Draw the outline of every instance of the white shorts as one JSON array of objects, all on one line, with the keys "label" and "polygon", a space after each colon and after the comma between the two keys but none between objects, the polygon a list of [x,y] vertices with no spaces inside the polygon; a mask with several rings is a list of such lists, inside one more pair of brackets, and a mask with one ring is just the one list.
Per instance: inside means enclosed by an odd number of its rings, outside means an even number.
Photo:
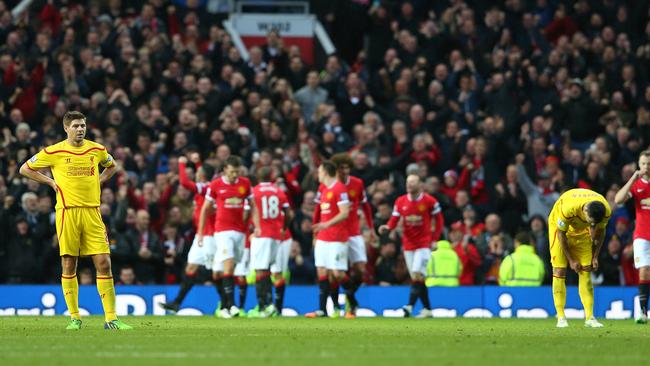
[{"label": "white shorts", "polygon": [[203,245],[199,248],[197,236],[195,236],[188,255],[187,260],[188,263],[197,265],[204,266],[208,269],[212,269],[214,258],[216,251],[216,246],[215,241],[213,236],[203,236]]},{"label": "white shorts", "polygon": [[315,263],[316,267],[323,267],[329,270],[335,270],[348,271],[348,248],[345,243],[337,242],[328,242],[317,240],[315,246],[314,252],[315,258]]},{"label": "white shorts", "polygon": [[430,258],[431,252],[430,248],[422,248],[414,250],[404,250],[404,256],[407,267],[410,274],[412,276],[417,273],[426,276],[427,270],[427,265]]},{"label": "white shorts", "polygon": [[366,263],[367,259],[366,248],[363,236],[358,235],[356,236],[351,236],[348,241],[349,259],[350,263],[354,264],[357,263]]},{"label": "white shorts", "polygon": [[634,263],[636,268],[638,269],[642,267],[650,266],[650,241],[643,239],[638,238],[633,241]]},{"label": "white shorts", "polygon": [[289,261],[292,242],[292,239],[281,241],[278,247],[275,259],[273,263],[270,268],[272,273],[283,273],[288,271],[289,265],[288,267]]},{"label": "white shorts", "polygon": [[245,234],[237,231],[223,231],[214,234],[214,238],[216,243],[216,248],[215,261],[222,262],[228,259],[233,259],[239,264],[244,253],[245,243]]},{"label": "white shorts", "polygon": [[248,276],[249,272],[250,272],[249,268],[250,258],[250,249],[246,248],[245,248],[242,256],[240,261],[236,264],[234,271],[234,276],[239,277],[243,277]]},{"label": "white shorts", "polygon": [[212,264],[212,272],[215,273],[223,273],[224,271],[224,269],[223,262],[220,262],[216,260],[214,260]]},{"label": "white shorts", "polygon": [[251,268],[254,270],[270,270],[271,264],[274,263],[280,242],[279,240],[270,238],[252,238],[250,251],[251,257]]}]

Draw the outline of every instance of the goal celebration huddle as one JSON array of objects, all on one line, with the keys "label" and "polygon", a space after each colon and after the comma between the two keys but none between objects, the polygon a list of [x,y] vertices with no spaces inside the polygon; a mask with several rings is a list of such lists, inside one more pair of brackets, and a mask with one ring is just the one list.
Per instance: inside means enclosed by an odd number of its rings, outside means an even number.
[{"label": "goal celebration huddle", "polygon": [[[179,158],[180,184],[194,194],[193,220],[196,234],[188,254],[184,277],[175,300],[158,305],[171,312],[179,311],[187,294],[197,282],[197,272],[202,267],[212,272],[212,279],[220,300],[215,315],[227,319],[242,315],[248,285],[247,278],[253,270],[258,307],[249,316],[270,317],[282,315],[291,240],[291,223],[295,215],[282,185],[276,184],[279,173],[271,167],[261,167],[254,178],[255,185],[244,175],[240,158],[232,156],[226,159],[220,172],[208,165],[199,165],[198,157],[193,156],[198,169],[193,182],[186,173],[187,157]],[[117,318],[108,235],[99,211],[101,185],[111,178],[119,168],[113,158],[102,145],[86,139],[86,117],[79,112],[67,112],[62,121],[68,139],[42,149],[19,169],[24,176],[51,187],[56,193],[56,231],[59,242],[62,269],[61,284],[71,320],[66,329],[79,330],[82,325],[78,301],[77,261],[79,257],[91,257],[97,272],[97,289],[104,308],[106,329],[128,330],[133,328]],[[319,164],[317,175],[319,184],[313,217],[314,253],[319,289],[318,308],[307,314],[308,318],[345,316],[354,319],[360,305],[355,295],[362,284],[367,258],[366,247],[376,240],[372,211],[363,181],[350,174],[354,162],[347,153],[339,153]],[[559,329],[569,326],[564,311],[567,290],[565,280],[568,270],[575,271],[579,279],[579,295],[584,308],[585,327],[603,327],[593,315],[594,294],[591,273],[599,268],[599,256],[612,210],[607,200],[600,194],[588,189],[568,189],[555,202],[548,218],[548,235],[553,272],[552,290]],[[406,177],[406,193],[395,200],[390,220],[378,228],[378,234],[386,234],[401,225],[404,258],[411,280],[410,296],[402,309],[404,317],[411,316],[416,302],[421,301],[422,309],[416,318],[432,317],[428,288],[425,286],[433,250],[450,245],[443,240],[444,220],[440,204],[436,198],[424,192],[421,179],[416,173]],[[646,323],[650,277],[650,233],[647,228],[650,197],[650,152],[642,152],[639,161],[639,168],[616,194],[615,201],[619,205],[631,198],[635,201],[637,224],[634,233],[634,263],[640,274],[639,294],[641,313],[637,323]],[[340,289],[345,293],[346,305],[343,315],[338,302]],[[363,241],[361,216],[365,222],[369,243]],[[327,299],[333,299],[334,310],[328,314]],[[239,287],[239,304],[235,300],[235,286]],[[52,178],[39,171],[50,169]]]}]

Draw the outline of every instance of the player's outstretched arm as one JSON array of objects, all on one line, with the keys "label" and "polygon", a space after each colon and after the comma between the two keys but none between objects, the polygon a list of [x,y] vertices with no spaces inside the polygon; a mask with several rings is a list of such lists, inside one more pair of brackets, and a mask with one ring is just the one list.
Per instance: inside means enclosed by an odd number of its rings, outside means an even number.
[{"label": "player's outstretched arm", "polygon": [[631,188],[634,183],[641,175],[641,171],[637,170],[621,189],[617,192],[614,199],[616,204],[622,204],[627,201],[630,197],[630,192]]},{"label": "player's outstretched arm", "polygon": [[19,170],[20,174],[28,178],[40,183],[45,184],[51,187],[56,191],[57,190],[57,186],[54,180],[50,177],[46,176],[38,171],[31,168],[25,162]]},{"label": "player's outstretched arm", "polygon": [[388,224],[381,225],[378,229],[378,231],[380,235],[391,231],[395,229],[399,220],[400,220],[400,216],[396,208],[397,207],[396,205],[391,216],[391,217],[387,223]]},{"label": "player's outstretched arm", "polygon": [[203,233],[207,216],[210,214],[213,208],[212,206],[213,204],[211,200],[206,199],[201,209],[197,231],[196,236],[199,247],[203,246]]}]

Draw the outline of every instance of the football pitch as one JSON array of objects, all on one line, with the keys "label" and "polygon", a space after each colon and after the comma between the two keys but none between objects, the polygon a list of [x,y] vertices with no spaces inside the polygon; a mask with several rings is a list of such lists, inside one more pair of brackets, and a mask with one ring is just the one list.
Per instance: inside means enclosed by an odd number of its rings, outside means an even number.
[{"label": "football pitch", "polygon": [[603,321],[606,327],[599,329],[585,329],[580,320],[572,320],[568,329],[555,329],[553,320],[493,319],[408,319],[368,318],[351,320],[290,318],[221,320],[210,317],[123,317],[124,321],[137,328],[132,331],[106,331],[102,329],[103,317],[85,317],[83,330],[76,332],[64,330],[68,318],[58,317],[0,317],[0,365],[82,365],[86,366],[123,365],[237,365],[328,365],[389,365],[396,366],[419,365],[548,365],[559,364],[584,365],[626,365],[645,364],[650,354],[650,325],[637,325],[630,321]]}]

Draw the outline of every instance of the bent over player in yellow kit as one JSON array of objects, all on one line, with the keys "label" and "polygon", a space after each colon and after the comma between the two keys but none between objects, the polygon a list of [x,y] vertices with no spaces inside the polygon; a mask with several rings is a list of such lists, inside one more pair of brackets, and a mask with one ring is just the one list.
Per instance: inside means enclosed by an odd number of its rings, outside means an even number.
[{"label": "bent over player in yellow kit", "polygon": [[560,196],[549,215],[548,224],[551,260],[553,271],[553,298],[557,313],[557,327],[562,328],[569,326],[563,311],[566,301],[566,273],[567,265],[579,274],[579,295],[585,311],[585,327],[603,327],[593,316],[594,292],[590,272],[598,270],[598,258],[604,239],[606,226],[611,214],[611,209],[605,198],[596,192],[585,189],[571,189]]},{"label": "bent over player in yellow kit", "polygon": [[[56,193],[56,229],[62,260],[62,288],[67,307],[71,317],[67,330],[79,330],[82,324],[78,306],[78,283],[76,273],[78,256],[91,256],[97,272],[97,287],[105,313],[105,329],[133,329],[131,327],[118,320],[115,311],[115,291],[111,268],[110,253],[107,233],[99,210],[101,185],[115,174],[117,167],[113,159],[102,145],[85,139],[86,129],[86,118],[81,112],[69,111],[62,117],[67,139],[56,144],[46,147],[21,166],[20,173],[28,178],[52,187]],[[53,179],[39,172],[39,169],[51,169]],[[99,174],[99,165],[105,169]]]}]

